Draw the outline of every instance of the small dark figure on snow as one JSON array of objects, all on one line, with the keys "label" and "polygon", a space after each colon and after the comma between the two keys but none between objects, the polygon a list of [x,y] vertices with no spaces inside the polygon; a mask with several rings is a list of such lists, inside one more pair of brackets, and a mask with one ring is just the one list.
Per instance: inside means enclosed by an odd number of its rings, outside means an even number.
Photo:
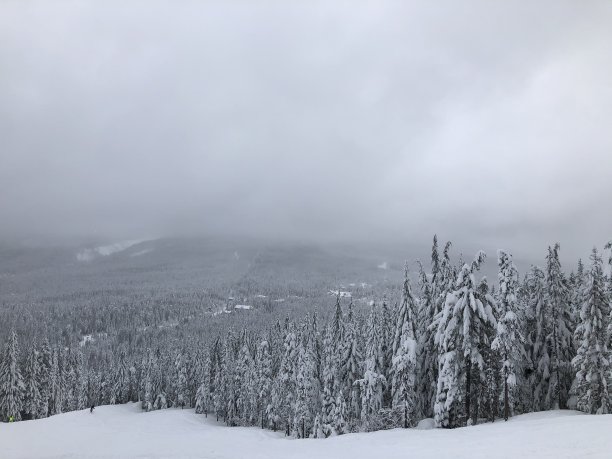
[{"label": "small dark figure on snow", "polygon": [[95,408],[95,405],[92,404],[91,408],[90,409],[90,413],[94,413],[93,412]]}]

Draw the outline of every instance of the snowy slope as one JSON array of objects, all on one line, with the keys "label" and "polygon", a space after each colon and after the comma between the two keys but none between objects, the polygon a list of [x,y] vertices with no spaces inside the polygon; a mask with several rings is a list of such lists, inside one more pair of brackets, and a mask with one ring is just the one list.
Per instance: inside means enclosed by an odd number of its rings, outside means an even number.
[{"label": "snowy slope", "polygon": [[[105,257],[126,250],[131,247],[146,241],[148,239],[140,239],[136,240],[131,240],[123,241],[90,249],[84,249],[78,252],[76,256],[77,260],[83,262],[91,261],[100,256]],[[139,252],[140,254],[148,253],[145,251]]]},{"label": "snowy slope", "polygon": [[235,458],[255,459],[360,458],[500,458],[612,458],[612,415],[600,416],[589,416],[570,411],[545,412],[520,416],[510,421],[452,430],[397,430],[371,433],[351,434],[324,440],[298,440],[284,438],[281,434],[255,428],[230,428],[188,410],[173,409],[144,413],[136,404],[97,407],[93,415],[87,410],[64,414],[41,420],[0,425],[0,457],[5,458]]}]

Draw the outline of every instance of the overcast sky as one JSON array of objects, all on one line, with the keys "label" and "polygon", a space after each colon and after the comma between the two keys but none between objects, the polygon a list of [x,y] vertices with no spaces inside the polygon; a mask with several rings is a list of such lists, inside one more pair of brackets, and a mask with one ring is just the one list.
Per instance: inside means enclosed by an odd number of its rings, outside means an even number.
[{"label": "overcast sky", "polygon": [[541,259],[548,244],[559,240],[566,254],[587,254],[593,243],[602,246],[612,235],[612,1],[384,2],[286,1],[204,2],[113,1],[81,2],[3,0],[0,6],[0,236],[8,239],[32,237],[67,238],[96,237],[121,238],[189,234],[241,234],[319,240],[428,241],[434,232],[459,244],[503,247],[524,254],[534,250]]}]

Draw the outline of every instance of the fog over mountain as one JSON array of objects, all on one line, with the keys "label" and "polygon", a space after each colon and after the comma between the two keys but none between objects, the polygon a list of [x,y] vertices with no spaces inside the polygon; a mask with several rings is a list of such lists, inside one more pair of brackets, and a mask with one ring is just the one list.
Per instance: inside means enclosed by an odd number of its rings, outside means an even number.
[{"label": "fog over mountain", "polygon": [[291,241],[429,245],[433,232],[463,248],[511,249],[518,258],[542,260],[547,245],[559,240],[564,260],[572,260],[612,238],[612,180],[612,135],[608,125],[612,114],[612,3],[604,1],[474,2],[228,2],[63,2],[7,1],[0,4],[0,234],[4,241],[116,241],[166,236],[244,236]]}]

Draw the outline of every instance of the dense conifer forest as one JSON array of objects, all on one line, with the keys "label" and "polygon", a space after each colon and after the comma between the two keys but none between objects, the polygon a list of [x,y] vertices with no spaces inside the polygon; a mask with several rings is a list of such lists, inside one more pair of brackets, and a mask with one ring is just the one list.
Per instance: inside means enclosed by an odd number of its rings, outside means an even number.
[{"label": "dense conifer forest", "polygon": [[[176,291],[176,303],[148,301],[146,295],[133,294],[131,302],[95,304],[73,310],[60,307],[29,309],[4,300],[2,317],[15,326],[4,334],[0,370],[0,416],[3,422],[36,419],[95,405],[137,402],[147,411],[172,407],[193,408],[204,416],[212,416],[230,426],[253,426],[280,431],[298,438],[321,438],[352,432],[416,426],[421,419],[433,418],[437,427],[449,428],[503,420],[520,413],[571,408],[593,414],[610,413],[610,353],[612,289],[610,243],[601,252],[594,248],[587,263],[580,261],[570,274],[561,267],[559,243],[548,248],[542,267],[534,266],[519,274],[508,251],[497,251],[497,280],[489,281],[480,272],[487,255],[480,251],[468,263],[455,260],[450,242],[440,247],[435,236],[428,263],[406,264],[403,282],[369,303],[358,303],[338,289],[326,311],[269,312],[265,320],[250,320],[248,308],[225,315],[223,310],[205,316],[199,313],[202,300],[188,301]],[[199,321],[207,321],[207,326],[189,327]],[[73,330],[81,330],[80,340],[75,340]]]}]

